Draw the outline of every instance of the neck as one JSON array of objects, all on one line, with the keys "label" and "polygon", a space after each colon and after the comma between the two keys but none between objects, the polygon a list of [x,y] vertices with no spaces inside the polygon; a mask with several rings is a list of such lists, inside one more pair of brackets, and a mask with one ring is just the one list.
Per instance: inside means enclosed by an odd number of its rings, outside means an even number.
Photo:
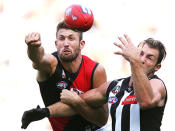
[{"label": "neck", "polygon": [[83,55],[79,54],[76,59],[70,62],[65,62],[61,61],[62,64],[64,68],[65,69],[69,72],[72,73],[76,73],[78,70],[80,66],[82,60],[82,56]]},{"label": "neck", "polygon": [[131,87],[133,85],[133,81],[132,76],[130,77],[129,86]]},{"label": "neck", "polygon": [[155,73],[154,68],[147,74],[148,79],[149,78],[151,78],[154,74]]},{"label": "neck", "polygon": [[150,78],[155,74],[153,73],[152,73],[148,75],[148,78]]}]

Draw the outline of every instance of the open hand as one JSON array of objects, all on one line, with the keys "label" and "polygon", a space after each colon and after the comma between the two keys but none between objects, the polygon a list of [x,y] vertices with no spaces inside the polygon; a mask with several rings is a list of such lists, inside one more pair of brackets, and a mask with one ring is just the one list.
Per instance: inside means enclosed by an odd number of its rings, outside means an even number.
[{"label": "open hand", "polygon": [[122,55],[127,61],[132,61],[133,59],[136,60],[140,60],[140,55],[141,49],[135,46],[132,42],[129,36],[125,34],[123,39],[123,37],[118,37],[118,39],[122,42],[120,43],[115,42],[114,45],[115,45],[121,49],[121,51],[119,51],[113,52],[118,55]]}]

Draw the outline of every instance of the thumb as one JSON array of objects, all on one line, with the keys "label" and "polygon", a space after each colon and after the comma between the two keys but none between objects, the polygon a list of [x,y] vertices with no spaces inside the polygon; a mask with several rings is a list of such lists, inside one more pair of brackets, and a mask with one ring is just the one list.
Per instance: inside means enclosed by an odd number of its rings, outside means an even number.
[{"label": "thumb", "polygon": [[114,54],[118,55],[122,55],[124,54],[120,51],[115,51]]},{"label": "thumb", "polygon": [[37,109],[40,109],[40,107],[41,106],[37,105]]}]

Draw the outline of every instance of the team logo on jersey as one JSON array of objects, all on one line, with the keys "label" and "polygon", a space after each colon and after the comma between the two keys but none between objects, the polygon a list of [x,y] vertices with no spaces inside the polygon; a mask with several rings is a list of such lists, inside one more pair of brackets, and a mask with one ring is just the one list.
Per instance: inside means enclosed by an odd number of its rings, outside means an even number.
[{"label": "team logo on jersey", "polygon": [[130,96],[127,96],[123,102],[122,101],[122,105],[133,104],[137,104],[136,96],[134,95]]},{"label": "team logo on jersey", "polygon": [[118,85],[116,86],[112,89],[112,92],[115,96],[119,91],[120,93],[120,90],[121,86]]},{"label": "team logo on jersey", "polygon": [[65,89],[66,88],[68,84],[64,81],[60,81],[62,82],[58,82],[56,85],[57,87],[61,89]]},{"label": "team logo on jersey", "polygon": [[126,90],[128,93],[132,91],[133,91],[133,87],[128,87]]},{"label": "team logo on jersey", "polygon": [[118,101],[117,97],[113,96],[108,98],[108,103],[112,104],[117,102]]}]

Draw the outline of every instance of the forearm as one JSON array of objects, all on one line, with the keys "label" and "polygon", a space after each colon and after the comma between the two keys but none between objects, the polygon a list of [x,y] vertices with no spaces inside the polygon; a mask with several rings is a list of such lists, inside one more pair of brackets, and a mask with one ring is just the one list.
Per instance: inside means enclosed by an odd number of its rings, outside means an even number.
[{"label": "forearm", "polygon": [[106,104],[102,106],[97,108],[93,108],[88,105],[87,104],[83,99],[81,99],[76,103],[75,103],[72,105],[75,110],[77,110],[80,115],[87,120],[99,126],[102,126],[106,124],[108,117],[108,113],[107,104]]},{"label": "forearm", "polygon": [[40,62],[42,59],[44,55],[44,49],[41,45],[40,47],[36,46],[28,46],[27,50],[28,56],[31,60],[32,61],[35,63],[40,63]]},{"label": "forearm", "polygon": [[50,112],[50,116],[53,117],[60,116],[58,117],[71,116],[76,114],[76,111],[70,106],[61,102],[58,102],[52,105],[48,106],[48,108]]},{"label": "forearm", "polygon": [[148,103],[152,103],[151,102],[153,98],[153,91],[151,87],[151,85],[148,78],[143,69],[142,64],[142,63],[136,61],[129,63],[131,64],[131,68],[133,83],[134,88],[137,100],[138,101],[140,105]]}]

